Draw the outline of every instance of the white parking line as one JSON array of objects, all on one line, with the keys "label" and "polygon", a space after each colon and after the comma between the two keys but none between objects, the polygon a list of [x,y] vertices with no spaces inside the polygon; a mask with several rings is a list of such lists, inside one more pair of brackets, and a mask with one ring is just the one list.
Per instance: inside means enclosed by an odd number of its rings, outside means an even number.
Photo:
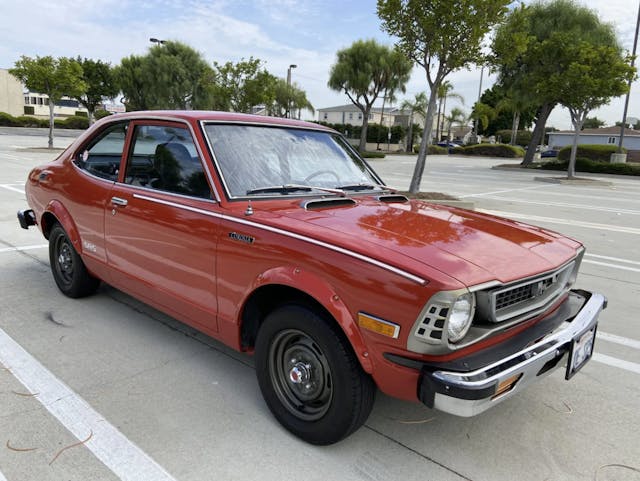
[{"label": "white parking line", "polygon": [[520,188],[495,191],[475,194],[471,194],[459,196],[460,198],[475,197],[480,197],[488,195],[500,194],[502,193],[522,191],[533,190],[537,190],[545,188],[549,188],[549,186],[543,185],[538,186]]},{"label": "white parking line", "polygon": [[636,268],[625,266],[614,264],[603,262],[595,261],[587,259],[583,259],[582,263],[585,263],[604,266],[617,269],[629,271],[634,272],[640,272],[640,268]]},{"label": "white parking line", "polygon": [[176,481],[173,477],[161,466],[97,412],[83,399],[49,371],[26,351],[5,332],[0,328],[0,362],[32,393],[39,393],[35,397],[47,410],[79,440],[86,439],[89,434],[93,434],[85,446],[108,468],[121,479],[127,481]]},{"label": "white parking line", "polygon": [[508,202],[521,203],[531,205],[555,206],[558,207],[571,208],[585,210],[590,210],[604,212],[611,212],[619,214],[640,215],[640,211],[636,210],[616,208],[602,207],[580,204],[574,204],[554,202],[544,201],[533,201],[514,198],[495,196],[486,197],[486,199]]},{"label": "white parking line", "polygon": [[597,338],[606,341],[629,347],[640,350],[640,341],[604,332],[598,331]]},{"label": "white parking line", "polygon": [[631,227],[586,222],[569,219],[555,218],[533,215],[529,215],[512,212],[499,211],[483,209],[477,209],[477,211],[493,215],[501,216],[501,217],[518,219],[536,222],[542,222],[559,224],[601,230],[639,235],[640,235],[640,229]]},{"label": "white parking line", "polygon": [[594,353],[592,359],[594,361],[598,362],[632,372],[640,375],[640,364],[635,363],[623,360],[606,355],[598,353]]},{"label": "white parking line", "polygon": [[1,471],[0,472],[0,481],[7,481],[6,477],[5,477]]},{"label": "white parking line", "polygon": [[40,244],[38,245],[32,245],[28,246],[14,247],[0,248],[0,253],[11,252],[22,251],[39,249],[48,247],[48,244]]},{"label": "white parking line", "polygon": [[14,186],[15,185],[7,184],[0,184],[0,187],[4,188],[8,190],[17,192],[22,194],[26,193],[25,192],[23,187],[19,188]]},{"label": "white parking line", "polygon": [[589,257],[593,257],[601,259],[610,260],[629,264],[640,265],[640,262],[625,259],[614,257],[600,255],[589,253],[585,253],[585,256]]}]

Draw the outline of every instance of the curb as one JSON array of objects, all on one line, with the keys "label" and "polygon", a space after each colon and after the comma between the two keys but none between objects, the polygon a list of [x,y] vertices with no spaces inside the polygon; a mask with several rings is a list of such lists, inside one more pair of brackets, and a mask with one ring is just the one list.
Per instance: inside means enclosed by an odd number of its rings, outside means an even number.
[{"label": "curb", "polygon": [[570,179],[565,177],[534,177],[535,181],[551,183],[556,184],[575,185],[579,185],[583,186],[587,185],[594,186],[611,187],[614,185],[613,182],[596,179],[584,178],[574,178]]}]

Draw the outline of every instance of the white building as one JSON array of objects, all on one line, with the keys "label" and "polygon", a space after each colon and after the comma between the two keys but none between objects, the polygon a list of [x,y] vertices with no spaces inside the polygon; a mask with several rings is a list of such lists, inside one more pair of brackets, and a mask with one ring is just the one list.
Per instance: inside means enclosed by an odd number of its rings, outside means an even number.
[{"label": "white building", "polygon": [[[26,90],[20,82],[5,69],[0,69],[0,112],[8,113],[13,116],[30,115],[41,118],[49,118],[49,99],[47,95]],[[77,100],[65,96],[54,106],[54,117],[66,117],[74,115],[79,111],[86,113],[88,111],[79,104]]]},{"label": "white building", "polygon": [[[357,126],[363,125],[363,115],[360,109],[351,103],[349,104],[325,108],[317,110],[319,121],[333,124],[343,124]],[[408,127],[410,112],[401,110],[396,107],[390,106],[386,106],[384,110],[380,107],[372,107],[368,119],[369,124],[375,123],[387,126],[403,125],[404,127]],[[424,118],[420,115],[416,114],[413,121],[422,127],[424,124]]]},{"label": "white building", "polygon": [[[610,127],[594,129],[585,129],[580,132],[577,144],[619,145],[620,127],[615,127]],[[574,136],[574,131],[549,132],[549,146],[553,148],[559,148],[572,145]],[[630,151],[640,151],[640,131],[626,128],[624,132],[623,147]]]}]

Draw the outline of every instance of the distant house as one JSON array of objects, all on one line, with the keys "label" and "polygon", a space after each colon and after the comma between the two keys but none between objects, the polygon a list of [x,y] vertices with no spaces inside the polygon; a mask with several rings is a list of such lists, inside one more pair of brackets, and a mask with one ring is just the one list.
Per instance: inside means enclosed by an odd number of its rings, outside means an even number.
[{"label": "distant house", "polygon": [[[353,104],[347,104],[338,106],[325,108],[317,110],[319,121],[333,124],[343,124],[357,126],[363,125],[363,116],[362,111]],[[404,110],[391,106],[386,106],[384,110],[380,107],[372,107],[369,116],[368,120],[370,124],[375,123],[390,126],[401,125],[408,128],[410,115],[410,111]],[[424,124],[424,118],[419,115],[414,115],[414,122],[422,127]]]},{"label": "distant house", "polygon": [[[620,134],[620,127],[610,127],[594,129],[585,129],[581,131],[578,140],[578,144],[618,145]],[[574,131],[549,132],[549,146],[556,148],[573,145]],[[626,128],[624,132],[623,147],[630,151],[640,151],[640,131]]]},{"label": "distant house", "polygon": [[12,75],[5,69],[0,69],[0,112],[4,112],[14,116],[19,116],[24,114],[23,92],[23,87],[19,80]]}]

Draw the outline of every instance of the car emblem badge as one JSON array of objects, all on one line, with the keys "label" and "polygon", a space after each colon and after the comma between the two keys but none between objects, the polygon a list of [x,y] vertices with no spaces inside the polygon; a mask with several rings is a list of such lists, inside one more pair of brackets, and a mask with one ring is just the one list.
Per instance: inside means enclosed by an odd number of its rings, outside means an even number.
[{"label": "car emblem badge", "polygon": [[251,236],[234,232],[230,232],[228,235],[231,239],[249,244],[253,244],[255,240],[255,238]]}]

